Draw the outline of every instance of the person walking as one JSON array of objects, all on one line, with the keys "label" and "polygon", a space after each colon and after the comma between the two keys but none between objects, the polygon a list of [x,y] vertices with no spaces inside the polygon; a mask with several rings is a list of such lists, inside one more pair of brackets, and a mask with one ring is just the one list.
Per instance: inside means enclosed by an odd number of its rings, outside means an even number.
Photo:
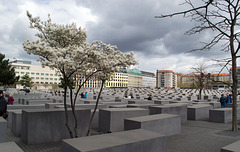
[{"label": "person walking", "polygon": [[227,94],[226,101],[227,105],[229,103],[231,103],[231,96],[228,92]]},{"label": "person walking", "polygon": [[0,91],[0,116],[6,119],[7,117],[7,103],[3,95],[3,91],[1,89]]},{"label": "person walking", "polygon": [[224,94],[222,94],[219,100],[221,104],[221,108],[227,107],[226,106],[226,97],[225,99]]},{"label": "person walking", "polygon": [[87,92],[85,92],[84,97],[85,98],[87,98]]},{"label": "person walking", "polygon": [[8,103],[6,104],[10,105],[13,105],[14,97],[13,99],[13,94],[11,93],[9,94]]}]

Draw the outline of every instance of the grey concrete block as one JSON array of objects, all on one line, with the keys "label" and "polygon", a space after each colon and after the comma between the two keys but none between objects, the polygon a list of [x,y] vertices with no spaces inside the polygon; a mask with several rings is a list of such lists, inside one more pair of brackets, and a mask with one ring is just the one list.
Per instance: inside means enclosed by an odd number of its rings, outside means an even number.
[{"label": "grey concrete block", "polygon": [[155,115],[143,116],[131,118],[126,118],[124,121],[124,130],[143,129],[149,130],[161,134],[167,135],[167,136],[181,133],[181,119],[179,115],[163,114],[157,114]]},{"label": "grey concrete block", "polygon": [[121,105],[126,105],[128,103],[126,102],[101,102],[101,104],[103,104],[107,106],[106,108],[110,108],[108,107],[113,106],[118,105],[116,106]]},{"label": "grey concrete block", "polygon": [[2,142],[6,142],[7,140],[7,122],[4,118],[0,117],[0,144]]},{"label": "grey concrete block", "polygon": [[70,152],[68,151],[75,152],[166,152],[166,136],[153,132],[146,130],[140,129],[136,129],[138,130],[133,130],[114,133],[94,136],[84,137],[80,138],[63,140],[62,145],[62,152]]},{"label": "grey concrete block", "polygon": [[16,111],[12,112],[12,131],[15,136],[19,137],[21,136],[22,126],[22,111]]},{"label": "grey concrete block", "polygon": [[62,105],[63,107],[63,103],[45,103],[45,109],[55,109],[53,108],[57,105]]},{"label": "grey concrete block", "polygon": [[[22,130],[21,139],[24,143],[29,144],[37,144],[51,142],[55,142],[59,141],[63,139],[70,138],[70,136],[65,125],[66,121],[65,117],[65,113],[64,109],[43,109],[41,110],[23,110],[22,115]],[[90,109],[76,109],[76,113],[78,124],[78,136],[85,136],[88,128],[91,113]],[[71,111],[68,110],[69,120],[69,126],[73,131],[73,129],[75,125],[73,116]]]},{"label": "grey concrete block", "polygon": [[127,104],[123,104],[125,105],[109,105],[109,108],[127,108]]},{"label": "grey concrete block", "polygon": [[228,145],[221,148],[221,152],[240,152],[240,140],[237,141],[233,143]]},{"label": "grey concrete block", "polygon": [[[98,127],[99,114],[99,110],[97,109],[94,116],[91,127],[91,129],[97,129]],[[94,110],[92,108],[91,113],[91,117],[92,115]]]},{"label": "grey concrete block", "polygon": [[153,106],[157,104],[153,104],[149,103],[151,104],[128,104],[127,107],[130,108],[138,108],[149,109],[150,106]]},{"label": "grey concrete block", "polygon": [[227,123],[232,121],[232,108],[220,108],[218,109],[213,109],[209,111],[209,121],[212,122],[223,123]]},{"label": "grey concrete block", "polygon": [[21,109],[19,110],[26,109],[45,109],[45,104],[37,104],[33,105],[14,105],[8,106],[8,110],[18,110]]},{"label": "grey concrete block", "polygon": [[[94,109],[96,105],[97,104],[77,104],[76,103],[75,108],[81,108],[90,109]],[[102,104],[98,104],[98,109],[101,108],[107,108],[107,105]],[[64,108],[64,105],[57,105],[55,106],[53,107],[55,108]],[[69,104],[67,104],[67,108],[70,109],[71,107],[71,105]]]},{"label": "grey concrete block", "polygon": [[25,152],[14,142],[2,142],[4,143],[0,143],[0,150],[3,152]]},{"label": "grey concrete block", "polygon": [[123,131],[124,129],[124,119],[127,118],[135,117],[140,116],[144,116],[149,114],[149,110],[140,108],[111,108],[107,109],[100,109],[99,112],[99,127],[98,129],[101,133],[101,131],[108,132],[110,131],[111,132]]},{"label": "grey concrete block", "polygon": [[18,109],[20,110],[8,110],[8,114],[7,123],[7,127],[11,129],[12,129],[12,113],[14,112],[18,112],[23,110]]},{"label": "grey concrete block", "polygon": [[169,104],[169,100],[154,100],[154,104]]},{"label": "grey concrete block", "polygon": [[209,120],[209,110],[214,108],[211,105],[207,104],[195,104],[197,105],[188,106],[187,109],[187,119],[190,120]]},{"label": "grey concrete block", "polygon": [[181,119],[181,122],[186,122],[187,120],[187,106],[190,104],[184,103],[171,103],[173,104],[168,104],[164,105],[156,106],[149,107],[150,113],[150,115],[157,114],[161,114],[163,113],[176,115],[180,115]]}]

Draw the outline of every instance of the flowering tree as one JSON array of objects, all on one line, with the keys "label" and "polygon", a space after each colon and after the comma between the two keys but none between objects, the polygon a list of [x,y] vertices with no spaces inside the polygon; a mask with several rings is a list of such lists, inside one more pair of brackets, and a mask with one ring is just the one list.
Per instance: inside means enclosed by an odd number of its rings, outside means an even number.
[{"label": "flowering tree", "polygon": [[[86,41],[87,36],[86,31],[76,27],[76,24],[72,23],[71,25],[59,25],[51,22],[50,15],[47,21],[41,21],[39,17],[34,17],[27,11],[27,15],[30,21],[30,28],[36,29],[40,32],[36,34],[39,40],[31,42],[28,40],[23,43],[23,48],[27,53],[39,56],[39,60],[42,64],[42,66],[47,66],[53,69],[57,70],[62,77],[62,86],[64,89],[64,104],[66,120],[65,124],[68,130],[71,137],[79,137],[78,136],[78,131],[77,118],[75,112],[75,106],[78,94],[81,88],[88,79],[93,75],[98,74],[99,78],[107,78],[107,75],[116,70],[117,66],[121,67],[125,67],[132,64],[136,63],[133,57],[132,53],[128,54],[124,54],[119,51],[115,51],[116,47],[115,46],[107,45],[99,41],[93,42],[92,44],[88,44]],[[66,94],[68,89],[70,90],[70,95],[71,107],[75,122],[74,130],[75,134],[74,136],[72,130],[69,125],[68,118]],[[78,75],[84,75],[86,78],[84,82],[78,83],[80,85],[75,88],[77,91],[73,100],[73,87],[72,83],[74,78]]]},{"label": "flowering tree", "polygon": [[94,67],[95,70],[99,71],[97,74],[99,80],[101,80],[101,87],[99,92],[94,110],[92,115],[90,121],[88,129],[87,136],[90,135],[91,125],[98,106],[100,97],[102,92],[103,87],[106,81],[107,80],[108,80],[113,73],[118,71],[118,68],[125,68],[131,65],[134,65],[138,63],[135,60],[132,52],[128,54],[124,54],[120,51],[116,49],[118,49],[117,46],[112,45],[108,44],[108,45],[100,41],[96,41],[91,44],[91,49],[95,51],[98,56],[96,56]]}]

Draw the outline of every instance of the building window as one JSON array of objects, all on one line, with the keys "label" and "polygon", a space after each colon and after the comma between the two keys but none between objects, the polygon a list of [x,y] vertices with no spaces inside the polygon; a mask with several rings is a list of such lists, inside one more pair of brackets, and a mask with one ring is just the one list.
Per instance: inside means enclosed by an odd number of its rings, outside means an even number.
[{"label": "building window", "polygon": [[44,73],[41,73],[41,75],[44,75]]},{"label": "building window", "polygon": [[39,75],[39,73],[36,73],[36,75]]},{"label": "building window", "polygon": [[24,72],[21,72],[21,74],[24,74]]},{"label": "building window", "polygon": [[33,75],[36,73],[32,72],[30,73]]}]

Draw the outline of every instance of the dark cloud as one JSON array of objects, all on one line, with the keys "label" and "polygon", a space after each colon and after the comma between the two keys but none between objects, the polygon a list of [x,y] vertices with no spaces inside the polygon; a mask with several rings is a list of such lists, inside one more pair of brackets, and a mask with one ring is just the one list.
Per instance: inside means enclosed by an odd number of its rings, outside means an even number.
[{"label": "dark cloud", "polygon": [[109,1],[103,1],[105,2],[94,1],[94,3],[83,1],[78,1],[78,5],[84,5],[90,8],[92,12],[95,15],[99,17],[99,21],[95,24],[92,22],[87,25],[88,41],[92,41],[96,39],[100,39],[106,43],[114,44],[118,46],[120,50],[125,51],[146,52],[146,54],[156,54],[162,55],[162,50],[157,50],[164,45],[166,50],[163,50],[163,52],[167,51],[168,53],[166,55],[182,53],[191,50],[195,44],[197,37],[191,38],[188,36],[184,36],[184,32],[190,28],[192,24],[188,19],[183,19],[181,16],[170,19],[158,19],[154,18],[154,17],[163,13],[169,13],[179,9],[171,9],[177,6],[174,1],[168,2],[162,2],[155,0],[145,1],[141,1],[141,2],[137,0],[133,1]]},{"label": "dark cloud", "polygon": [[[95,40],[102,40],[103,42],[118,46],[119,50],[126,52],[133,51],[139,63],[138,67],[146,71],[154,72],[158,69],[167,69],[179,72],[188,72],[191,66],[202,60],[206,62],[219,58],[229,57],[229,53],[224,52],[220,52],[221,45],[215,46],[211,51],[207,52],[199,51],[189,53],[185,53],[193,49],[200,48],[204,45],[199,42],[209,42],[213,34],[208,32],[189,36],[184,34],[188,30],[198,23],[190,22],[190,18],[184,18],[180,15],[175,17],[163,19],[153,18],[162,14],[167,14],[186,9],[185,5],[178,6],[185,0],[146,0],[148,1],[137,0],[75,0],[76,4],[72,0],[70,4],[63,0],[59,1],[52,1],[48,0],[40,1],[30,0],[22,2],[14,0],[14,5],[10,5],[4,2],[0,2],[0,12],[9,17],[4,19],[10,20],[10,26],[5,25],[7,29],[0,25],[0,50],[6,50],[5,52],[9,57],[13,56],[24,59],[35,61],[37,57],[28,55],[23,51],[22,44],[23,40],[33,40],[37,38],[33,35],[35,31],[28,27],[29,22],[26,16],[26,9],[30,9],[34,16],[39,16],[46,19],[47,13],[51,13],[52,20],[58,24],[69,24],[69,21],[77,22],[80,27],[79,23],[84,23],[84,27],[86,28],[88,37],[87,41],[91,42]],[[90,13],[83,14],[85,7],[89,9]],[[92,18],[88,18],[90,14],[96,17],[96,21]],[[6,8],[2,12],[1,8]]]}]

